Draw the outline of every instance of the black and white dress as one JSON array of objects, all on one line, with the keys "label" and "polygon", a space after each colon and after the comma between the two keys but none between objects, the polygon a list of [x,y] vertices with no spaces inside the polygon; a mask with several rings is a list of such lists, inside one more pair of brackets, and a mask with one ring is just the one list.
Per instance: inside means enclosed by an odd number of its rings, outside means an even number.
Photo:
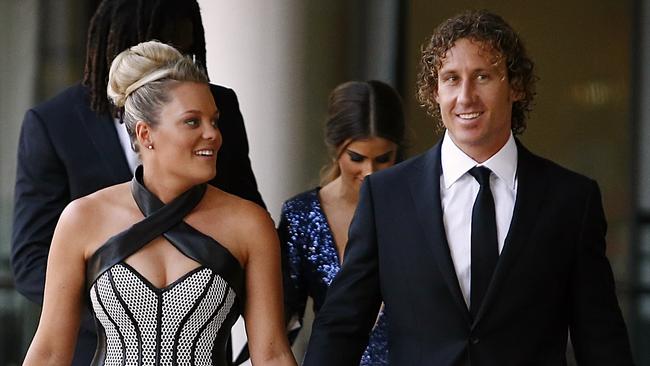
[{"label": "black and white dress", "polygon": [[[215,240],[186,224],[183,219],[200,201],[206,189],[205,185],[197,185],[166,205],[142,185],[142,167],[139,167],[132,182],[132,193],[145,219],[111,238],[89,258],[86,274],[91,306],[96,318],[98,343],[92,366],[107,365],[156,365],[221,366],[228,365],[226,347],[231,328],[242,311],[244,302],[244,271],[235,257]],[[124,260],[161,234],[182,253],[201,265],[164,288],[157,288]]]}]

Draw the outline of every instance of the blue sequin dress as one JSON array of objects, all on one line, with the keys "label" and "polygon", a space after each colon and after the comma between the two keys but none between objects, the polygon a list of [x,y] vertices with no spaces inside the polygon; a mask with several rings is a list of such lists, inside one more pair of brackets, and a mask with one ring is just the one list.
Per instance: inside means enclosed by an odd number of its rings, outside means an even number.
[{"label": "blue sequin dress", "polygon": [[[331,230],[321,205],[318,193],[321,188],[316,188],[291,198],[283,204],[280,223],[278,231],[282,247],[285,302],[285,309],[289,316],[298,315],[301,321],[305,309],[307,297],[311,296],[314,301],[314,312],[318,312],[324,302],[327,289],[330,284],[340,269],[340,261]],[[368,366],[373,365],[388,365],[388,357],[387,320],[382,311],[370,336],[368,346],[362,357],[360,365]]]}]

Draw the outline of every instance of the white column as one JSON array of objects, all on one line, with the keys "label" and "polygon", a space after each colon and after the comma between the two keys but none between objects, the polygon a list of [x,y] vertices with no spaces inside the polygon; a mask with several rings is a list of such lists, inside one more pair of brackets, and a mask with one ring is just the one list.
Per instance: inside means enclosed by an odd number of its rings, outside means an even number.
[{"label": "white column", "polygon": [[238,96],[248,135],[252,165],[261,193],[270,213],[277,220],[282,202],[301,188],[298,182],[301,174],[295,163],[303,155],[305,143],[300,139],[304,134],[302,117],[307,92],[303,84],[303,30],[302,1],[294,0],[261,1],[253,0],[224,1],[204,0],[200,2],[206,36],[208,73],[212,82],[234,89]]},{"label": "white column", "polygon": [[[271,214],[277,222],[282,202],[302,189],[303,179],[300,167],[303,163],[302,159],[307,141],[303,141],[304,107],[307,96],[303,83],[303,6],[301,0],[282,0],[268,1],[248,0],[226,1],[204,0],[200,2],[206,38],[208,73],[213,83],[233,88],[237,94],[248,135],[251,161],[260,192]],[[236,356],[246,340],[241,317],[233,329],[233,352]]]}]

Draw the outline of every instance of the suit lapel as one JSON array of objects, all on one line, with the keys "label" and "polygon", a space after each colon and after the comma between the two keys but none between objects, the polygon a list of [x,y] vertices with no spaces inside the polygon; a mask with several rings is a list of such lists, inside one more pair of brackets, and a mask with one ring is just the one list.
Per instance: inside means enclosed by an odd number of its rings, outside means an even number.
[{"label": "suit lapel", "polygon": [[441,172],[440,149],[440,142],[425,154],[415,166],[414,174],[409,175],[409,184],[416,215],[425,235],[427,243],[432,250],[439,269],[448,287],[451,294],[468,323],[470,323],[470,316],[462,294],[446,238],[443,221],[440,194],[440,180]]},{"label": "suit lapel", "polygon": [[[109,115],[103,115],[99,116],[84,104],[82,103],[76,105],[79,117],[91,142],[104,165],[106,173],[110,175],[114,182],[118,183],[128,181],[132,176],[131,172],[112,120]],[[80,152],[86,154],[92,152]]]},{"label": "suit lapel", "polygon": [[535,224],[547,187],[547,181],[544,170],[537,164],[536,157],[531,153],[517,140],[518,154],[518,164],[517,168],[518,186],[512,221],[499,260],[482,305],[478,312],[473,327],[478,323],[491,305],[509,271],[517,259],[521,251],[529,240],[528,238]]}]

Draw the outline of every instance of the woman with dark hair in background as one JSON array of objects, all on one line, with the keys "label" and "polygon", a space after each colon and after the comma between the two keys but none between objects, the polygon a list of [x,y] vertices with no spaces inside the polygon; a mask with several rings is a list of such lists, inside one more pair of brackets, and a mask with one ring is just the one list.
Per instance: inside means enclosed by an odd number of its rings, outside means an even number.
[{"label": "woman with dark hair in background", "polygon": [[[391,166],[402,159],[405,128],[401,99],[395,90],[387,84],[377,81],[362,82],[347,82],[336,87],[330,96],[328,115],[324,137],[333,161],[323,169],[321,186],[302,193],[286,201],[283,206],[278,230],[281,240],[284,269],[285,310],[288,320],[296,316],[302,322],[307,297],[311,296],[314,301],[314,312],[318,311],[324,301],[327,288],[339,271],[347,241],[347,232],[358,201],[360,185],[368,174]],[[362,358],[361,365],[388,365],[387,319],[382,311],[370,337],[369,345]]]}]

